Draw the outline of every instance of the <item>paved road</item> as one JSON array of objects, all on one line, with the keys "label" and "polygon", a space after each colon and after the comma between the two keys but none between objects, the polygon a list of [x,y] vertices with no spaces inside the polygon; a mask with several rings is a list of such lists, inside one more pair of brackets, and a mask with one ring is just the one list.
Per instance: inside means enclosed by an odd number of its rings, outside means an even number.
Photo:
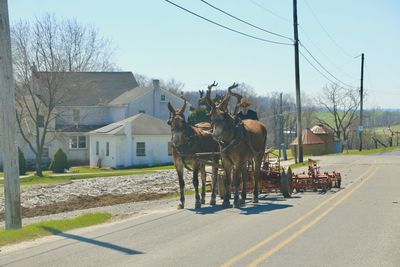
[{"label": "paved road", "polygon": [[212,207],[207,205],[200,210],[192,210],[193,202],[187,202],[188,208],[180,211],[161,206],[147,215],[69,233],[59,233],[57,237],[46,238],[37,242],[10,248],[3,248],[0,254],[0,265],[11,266],[222,266],[400,266],[400,152],[396,151],[379,155],[367,156],[324,157],[320,164],[327,169],[335,169],[341,171],[344,178],[343,189],[338,192],[295,194],[293,198],[285,200],[280,195],[274,194],[264,197],[257,206],[249,202],[243,209],[221,209],[220,206]]}]

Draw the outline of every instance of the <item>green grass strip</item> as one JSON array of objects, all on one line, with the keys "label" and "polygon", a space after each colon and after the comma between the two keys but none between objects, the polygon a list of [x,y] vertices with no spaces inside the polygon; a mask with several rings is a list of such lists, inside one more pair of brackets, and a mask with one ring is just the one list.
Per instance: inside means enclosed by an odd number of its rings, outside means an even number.
[{"label": "green grass strip", "polygon": [[[383,152],[392,151],[400,148],[398,147],[382,147],[384,148],[372,149],[364,149],[361,151],[357,150],[359,149],[345,150],[343,151],[342,155],[366,155]],[[337,155],[339,154],[334,154]]]},{"label": "green grass strip", "polygon": [[44,222],[37,223],[25,226],[20,229],[0,230],[0,246],[2,246],[23,241],[35,239],[41,237],[59,233],[74,229],[90,226],[106,222],[111,218],[111,213],[88,213],[90,214],[85,214],[72,219],[60,220],[52,220]]}]

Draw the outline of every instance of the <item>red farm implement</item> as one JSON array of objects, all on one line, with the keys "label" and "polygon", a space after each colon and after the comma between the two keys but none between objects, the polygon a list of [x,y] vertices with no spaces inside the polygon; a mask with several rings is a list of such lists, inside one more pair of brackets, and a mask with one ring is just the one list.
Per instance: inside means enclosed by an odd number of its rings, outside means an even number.
[{"label": "red farm implement", "polygon": [[335,171],[331,172],[320,172],[320,168],[315,161],[309,159],[308,164],[308,171],[297,174],[293,176],[293,189],[296,189],[296,192],[313,191],[318,191],[318,189],[325,191],[334,188],[340,188],[341,184],[341,174]]}]

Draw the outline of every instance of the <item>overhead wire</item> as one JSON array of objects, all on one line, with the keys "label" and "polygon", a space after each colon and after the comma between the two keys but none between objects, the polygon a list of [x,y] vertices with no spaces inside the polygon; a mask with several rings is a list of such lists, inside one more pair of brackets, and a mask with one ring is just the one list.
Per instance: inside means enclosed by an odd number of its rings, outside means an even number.
[{"label": "overhead wire", "polygon": [[330,34],[322,24],[309,4],[307,0],[303,0],[310,11],[312,15],[321,28],[326,34],[335,46],[342,51],[342,53],[349,57],[353,57],[350,53],[346,52],[333,38]]},{"label": "overhead wire", "polygon": [[327,68],[323,66],[320,62],[301,42],[299,42],[300,45],[312,58],[319,66],[333,78],[338,82],[346,86],[351,88],[355,88],[355,86],[350,85],[346,83],[339,79],[328,70],[327,69]]},{"label": "overhead wire", "polygon": [[329,81],[332,83],[336,83],[334,82],[327,76],[316,67],[304,54],[300,51],[299,52],[304,59],[319,73]]},{"label": "overhead wire", "polygon": [[284,17],[267,8],[264,6],[253,0],[249,0],[250,2],[267,12],[275,16],[276,17],[281,19],[281,20],[286,22],[292,24],[292,21],[291,20]]},{"label": "overhead wire", "polygon": [[230,31],[247,37],[250,38],[269,43],[271,43],[279,45],[294,45],[291,43],[287,43],[275,41],[259,37],[242,32],[226,26],[212,20],[200,15],[173,2],[169,0],[163,0],[166,2],[178,8],[195,16],[215,25]]},{"label": "overhead wire", "polygon": [[270,34],[283,38],[287,39],[293,42],[295,41],[292,38],[276,33],[261,27],[255,25],[251,23],[229,13],[220,8],[217,7],[204,0],[200,0],[200,1],[214,9],[217,10],[222,13],[243,23],[257,29]]},{"label": "overhead wire", "polygon": [[[299,27],[304,36],[308,39],[311,44],[330,62],[332,66],[333,66],[339,71],[343,74],[347,76],[349,78],[353,80],[358,80],[358,78],[356,78],[352,75],[351,75],[346,72],[340,67],[336,64],[335,64],[333,60],[331,60],[323,50],[318,46],[312,40],[305,30],[299,25],[301,27]],[[355,60],[354,59],[353,57],[351,61]]]}]

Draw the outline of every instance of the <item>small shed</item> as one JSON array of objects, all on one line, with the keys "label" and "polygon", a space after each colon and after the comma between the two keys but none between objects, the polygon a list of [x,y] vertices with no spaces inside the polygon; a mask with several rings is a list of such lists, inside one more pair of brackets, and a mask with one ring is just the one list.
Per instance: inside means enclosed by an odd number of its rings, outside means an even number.
[{"label": "small shed", "polygon": [[[319,155],[324,154],[325,148],[325,144],[323,140],[317,135],[312,132],[309,128],[308,128],[303,131],[302,135],[303,147],[303,154],[306,155]],[[298,145],[298,143],[297,136],[292,142],[290,145],[291,150],[293,155],[295,154],[294,151],[294,147]]]},{"label": "small shed", "polygon": [[152,116],[141,113],[90,132],[90,166],[95,167],[97,166],[117,168],[122,168],[132,166],[149,166],[163,164],[172,163],[172,153],[170,145],[171,136],[170,129],[166,122]]},{"label": "small shed", "polygon": [[324,140],[325,145],[325,149],[324,153],[329,154],[334,153],[334,135],[333,131],[321,124],[317,124],[319,125],[316,125],[311,128],[312,133],[313,133],[322,139],[323,142]]}]

